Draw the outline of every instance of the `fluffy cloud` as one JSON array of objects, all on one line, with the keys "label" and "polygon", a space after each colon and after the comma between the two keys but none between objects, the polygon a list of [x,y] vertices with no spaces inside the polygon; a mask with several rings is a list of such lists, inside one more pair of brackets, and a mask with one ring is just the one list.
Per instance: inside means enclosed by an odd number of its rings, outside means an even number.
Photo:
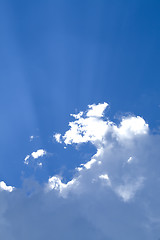
[{"label": "fluffy cloud", "polygon": [[[32,152],[31,155],[27,155],[24,160],[24,163],[28,165],[29,164],[29,160],[32,156],[33,159],[39,159],[37,158],[42,157],[48,153],[43,149],[40,149],[35,152]],[[39,166],[43,165],[41,164],[43,163],[38,163]]]},{"label": "fluffy cloud", "polygon": [[62,143],[61,138],[61,134],[57,133],[54,135],[53,136],[58,143]]},{"label": "fluffy cloud", "polygon": [[81,112],[77,114],[71,114],[76,120],[72,122],[69,123],[70,128],[65,134],[62,138],[63,138],[65,145],[75,143],[77,144],[91,141],[93,144],[100,143],[100,145],[103,141],[103,138],[105,135],[109,127],[109,123],[102,120],[104,110],[105,110],[108,105],[107,103],[102,103],[104,104],[93,105],[89,105],[89,110],[85,113]]},{"label": "fluffy cloud", "polygon": [[1,181],[0,184],[0,189],[1,191],[5,191],[12,192],[14,188],[15,187],[9,186],[8,187],[4,181]]},{"label": "fluffy cloud", "polygon": [[87,117],[103,117],[104,111],[108,105],[108,104],[104,102],[105,103],[101,104],[99,103],[98,105],[92,104],[94,105],[88,105],[89,109],[86,114]]},{"label": "fluffy cloud", "polygon": [[46,151],[42,149],[37,150],[36,152],[32,152],[31,154],[34,159],[36,159],[45,155],[46,155]]},{"label": "fluffy cloud", "polygon": [[[83,144],[90,142],[96,147],[97,151],[88,161],[77,166],[74,177],[69,182],[64,182],[62,177],[57,175],[49,177],[48,183],[41,185],[35,181],[26,179],[22,188],[11,191],[0,191],[0,238],[6,240],[51,239],[82,239],[105,240],[110,239],[114,240],[119,239],[127,240],[158,239],[160,235],[159,228],[160,219],[159,196],[160,192],[159,187],[160,180],[159,173],[160,167],[159,160],[160,152],[159,148],[160,140],[160,136],[151,134],[149,130],[149,126],[142,117],[130,116],[123,118],[118,125],[104,117],[104,111],[108,104],[105,103],[96,105],[89,105],[87,111],[71,115],[76,119],[69,123],[69,128],[67,132],[62,135],[56,135],[55,138],[59,143],[67,146],[72,144],[76,145]],[[37,152],[33,156],[40,156]],[[6,185],[2,184],[4,189]]]},{"label": "fluffy cloud", "polygon": [[[103,117],[104,115],[104,111],[109,104],[105,103],[96,105],[94,104],[88,106],[88,111],[75,114],[71,114],[76,120],[69,123],[70,129],[61,137],[66,145],[75,143],[80,144],[91,141],[90,142],[97,147],[97,152],[89,161],[84,164],[83,163],[76,169],[80,172],[81,170],[80,176],[88,175],[92,178],[90,180],[96,182],[99,176],[108,177],[109,187],[125,201],[131,200],[135,195],[138,190],[143,186],[143,182],[145,179],[141,170],[137,172],[133,172],[133,168],[136,166],[131,166],[126,170],[125,163],[131,163],[133,157],[129,157],[128,155],[138,155],[137,151],[134,146],[136,144],[141,143],[142,139],[147,137],[149,133],[149,127],[144,120],[144,119],[138,116],[137,117],[129,116],[122,119],[118,126],[113,122],[109,120],[105,120]],[[109,179],[108,174],[103,174],[104,171],[108,172],[111,177]],[[78,182],[81,183],[81,178]],[[56,140],[60,143],[59,139]],[[89,174],[87,170],[90,170]]]}]

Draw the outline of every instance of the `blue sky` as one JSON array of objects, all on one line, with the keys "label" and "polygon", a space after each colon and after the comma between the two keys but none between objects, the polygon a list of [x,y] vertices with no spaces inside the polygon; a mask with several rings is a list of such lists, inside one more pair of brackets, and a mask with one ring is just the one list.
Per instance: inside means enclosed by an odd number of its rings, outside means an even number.
[{"label": "blue sky", "polygon": [[[158,184],[159,178],[158,170],[159,166],[158,157],[160,153],[158,149],[160,122],[160,72],[159,68],[160,56],[160,1],[88,1],[40,1],[15,1],[0,1],[0,66],[0,106],[1,110],[0,131],[1,158],[0,163],[0,180],[15,188],[10,197],[7,193],[2,191],[2,198],[8,207],[3,217],[12,225],[12,220],[20,211],[19,202],[28,220],[29,217],[23,208],[26,201],[30,212],[35,203],[33,199],[38,195],[44,203],[43,208],[47,219],[47,213],[50,212],[48,219],[52,219],[53,210],[51,200],[61,209],[61,203],[65,216],[61,224],[64,228],[66,218],[70,219],[72,223],[68,228],[67,236],[71,239],[70,233],[75,225],[74,240],[81,225],[85,232],[86,239],[116,239],[125,233],[126,239],[131,239],[130,233],[137,232],[133,239],[152,239],[158,239],[160,235],[158,228],[160,221],[158,214],[160,210],[156,202],[147,195],[154,183]],[[104,168],[111,172],[111,179],[107,180],[107,175],[101,172],[100,179],[110,181],[115,174],[126,184],[125,170],[132,178],[128,180],[128,185],[118,185],[117,180],[113,178],[113,183],[109,186],[120,199],[118,200],[102,185],[99,190],[102,195],[102,200],[95,197],[96,201],[92,203],[96,210],[94,213],[91,207],[86,215],[81,214],[76,210],[72,216],[69,212],[72,200],[75,207],[93,197],[93,193],[98,183],[95,179],[97,173],[94,168],[87,174],[84,165],[79,173],[74,169],[96,157],[97,162],[106,158],[107,153],[113,161],[113,166],[104,164]],[[117,209],[118,217],[123,219],[121,226],[116,219],[114,224],[119,231],[116,236],[113,231],[105,232],[105,221],[110,227],[109,219],[99,215],[101,211],[107,212],[107,207],[104,203],[106,198],[109,209]],[[75,133],[71,132],[71,142],[64,134],[73,127],[67,126],[72,120],[76,127],[76,119],[69,114],[77,113],[81,111],[85,112],[79,119],[82,125],[77,128],[86,139],[80,142],[76,142]],[[43,188],[53,176],[59,176],[58,184],[60,193],[60,203],[57,203],[57,197],[43,195]],[[133,167],[136,173],[137,182],[133,182],[132,172],[125,167],[121,169],[124,156],[134,162],[133,154],[138,159],[143,158],[140,163]],[[120,136],[122,131],[115,128],[106,131],[105,126],[107,119],[120,129],[120,123],[125,126],[123,132],[124,136],[132,140],[138,147],[126,145]],[[96,115],[87,117],[88,105],[95,106],[100,103],[104,105],[105,101],[108,105],[101,116]],[[24,239],[25,229],[18,236],[15,224],[9,233],[5,236],[5,226],[1,233],[3,239],[12,240]],[[82,179],[80,183],[80,190],[85,189],[78,197],[75,193],[79,187],[75,184],[74,190],[70,190],[70,186],[61,185],[78,178]],[[130,230],[124,230],[127,218],[140,208],[142,215],[135,215],[128,228]],[[114,162],[114,155],[108,150],[105,140],[114,146],[115,160],[119,150],[119,165]],[[37,152],[41,148],[47,152],[42,156],[33,158],[32,152]],[[101,123],[105,125],[100,138],[94,130],[97,127],[101,128]],[[133,200],[138,190],[139,198],[134,204],[128,205],[128,201]],[[14,208],[7,205],[13,198],[18,210],[14,212]],[[33,200],[27,198],[30,185],[34,186],[32,192]],[[61,143],[58,143],[54,137],[57,132],[61,134]],[[98,149],[103,146],[105,155],[96,155]],[[137,221],[150,230],[145,230],[133,224]],[[146,173],[152,168],[151,181],[147,180]],[[122,194],[124,189],[133,189],[128,194],[128,198]],[[31,229],[31,235],[27,235],[29,239],[42,239],[35,236]],[[99,218],[100,227],[97,222],[91,222],[92,216]],[[145,122],[132,119],[133,116],[140,116]],[[153,196],[159,200],[158,190],[153,192]],[[29,164],[24,164],[24,158],[29,155]],[[116,214],[110,210],[110,218],[115,219]],[[69,189],[67,193],[62,193],[60,187]],[[37,206],[36,216],[41,216],[43,211],[39,211]],[[89,126],[94,126],[91,134],[87,131]],[[125,117],[129,117],[130,123],[122,121]],[[89,180],[96,183],[94,187],[90,187]],[[48,237],[53,237],[46,227],[44,232],[48,232]],[[145,221],[147,214],[150,218],[150,223]],[[57,226],[58,230],[62,221],[58,220]],[[87,205],[83,204],[81,206],[84,212]],[[143,198],[145,207],[140,206]],[[49,208],[44,207],[48,200]],[[143,130],[149,124],[147,132]],[[85,195],[85,191],[91,189],[89,193]],[[56,210],[60,217],[64,215]],[[52,192],[57,191],[52,185]],[[100,210],[97,204],[101,204],[102,209]],[[22,228],[27,223],[22,221]],[[126,218],[124,217],[122,209],[124,209]],[[36,230],[42,224],[35,226]],[[64,240],[64,235],[59,238]],[[88,138],[88,132],[92,136]],[[154,159],[153,164],[149,162]],[[138,131],[135,125],[139,126]],[[91,232],[95,233],[94,238]],[[83,233],[80,239],[84,238]],[[134,136],[138,134],[138,139]],[[42,166],[37,165],[42,162]]]}]

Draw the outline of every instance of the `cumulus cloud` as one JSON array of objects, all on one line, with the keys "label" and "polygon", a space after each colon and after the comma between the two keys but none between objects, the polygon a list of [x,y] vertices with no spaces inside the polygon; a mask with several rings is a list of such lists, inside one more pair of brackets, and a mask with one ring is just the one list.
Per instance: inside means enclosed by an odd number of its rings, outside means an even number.
[{"label": "cumulus cloud", "polygon": [[144,135],[148,133],[149,126],[146,123],[144,119],[139,116],[135,117],[131,117],[123,118],[121,122],[119,127],[115,126],[114,127],[115,134],[121,139],[119,140],[126,139],[132,139],[134,136],[139,135]]},{"label": "cumulus cloud", "polygon": [[[32,154],[26,156],[24,160],[24,163],[28,165],[29,163],[30,158],[32,157],[34,159],[39,159],[37,158],[42,157],[48,153],[43,149],[40,149],[35,152],[30,153]],[[42,163],[38,163],[39,166],[42,166]]]},{"label": "cumulus cloud", "polygon": [[103,117],[104,111],[108,105],[105,101],[103,104],[98,103],[100,104],[97,105],[93,104],[92,105],[88,105],[89,109],[87,112],[86,116],[89,117]]},{"label": "cumulus cloud", "polygon": [[61,134],[57,133],[53,135],[53,136],[58,143],[62,143],[61,138]]},{"label": "cumulus cloud", "polygon": [[52,189],[58,190],[60,194],[62,197],[66,197],[68,192],[69,191],[71,190],[72,192],[72,189],[78,187],[78,180],[74,178],[70,181],[66,183],[66,184],[61,181],[60,177],[56,176],[51,177],[49,178],[46,190],[54,190]]},{"label": "cumulus cloud", "polygon": [[46,151],[42,149],[37,150],[36,152],[32,152],[31,155],[34,159],[36,159],[45,155],[46,155]]},{"label": "cumulus cloud", "polygon": [[12,192],[14,188],[15,187],[9,186],[8,187],[4,181],[1,181],[0,184],[0,191],[5,191]]},{"label": "cumulus cloud", "polygon": [[111,182],[109,178],[108,174],[103,174],[98,177],[103,180],[103,183],[107,183],[107,185],[111,186]]},{"label": "cumulus cloud", "polygon": [[108,130],[109,126],[108,122],[103,121],[102,119],[104,110],[105,110],[108,105],[107,103],[102,103],[104,104],[99,104],[96,106],[95,104],[91,105],[88,106],[89,110],[85,113],[81,112],[77,114],[71,114],[76,120],[69,123],[70,128],[62,137],[63,140],[66,145],[69,144],[76,143],[76,144],[89,142],[89,141],[93,143],[93,144],[97,143],[102,143],[106,132]]},{"label": "cumulus cloud", "polygon": [[[96,147],[97,151],[87,162],[82,162],[76,169],[73,178],[69,181],[64,181],[63,177],[58,175],[50,176],[47,183],[43,185],[33,180],[26,180],[21,190],[16,188],[13,192],[0,191],[0,238],[6,240],[51,239],[80,239],[105,240],[110,239],[114,240],[119,239],[127,240],[158,239],[159,235],[159,221],[153,221],[153,219],[159,219],[160,212],[159,203],[159,196],[160,192],[159,187],[160,180],[159,173],[160,167],[159,160],[160,152],[159,148],[160,140],[160,135],[153,135],[149,129],[149,126],[141,116],[134,116],[122,117],[120,123],[116,124],[112,121],[104,117],[104,111],[109,104],[105,103],[96,105],[89,105],[87,111],[76,114],[72,114],[75,120],[69,123],[69,128],[66,132],[55,139],[66,146],[84,144],[89,141]],[[28,155],[36,158],[42,156],[45,152],[41,152]]]},{"label": "cumulus cloud", "polygon": [[[142,187],[142,183],[144,180],[143,171],[139,170],[134,172],[133,169],[136,166],[130,166],[126,171],[124,163],[128,157],[128,163],[130,163],[134,158],[127,156],[133,154],[139,154],[135,148],[134,144],[140,142],[149,135],[149,126],[144,119],[139,116],[136,117],[130,116],[123,118],[118,125],[108,119],[106,121],[104,118],[104,111],[109,104],[105,103],[96,105],[94,104],[88,106],[88,109],[85,113],[81,112],[77,114],[71,114],[76,120],[69,123],[70,129],[61,137],[66,145],[75,144],[79,144],[87,142],[91,142],[97,148],[97,152],[88,162],[82,163],[79,167],[75,168],[80,172],[80,176],[88,175],[95,180],[99,177],[105,179],[108,175],[102,173],[106,170],[111,176],[110,180],[108,177],[108,186],[118,195],[125,201],[131,200],[135,195],[138,190]],[[89,174],[87,170],[90,170]]]}]

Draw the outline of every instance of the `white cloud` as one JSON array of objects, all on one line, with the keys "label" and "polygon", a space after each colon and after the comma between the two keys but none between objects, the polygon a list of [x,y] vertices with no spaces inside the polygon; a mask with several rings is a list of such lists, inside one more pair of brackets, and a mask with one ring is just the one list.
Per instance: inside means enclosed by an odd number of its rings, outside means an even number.
[{"label": "white cloud", "polygon": [[108,185],[111,186],[111,182],[109,178],[108,174],[103,174],[99,176],[99,178],[105,181],[105,183],[106,181]]},{"label": "white cloud", "polygon": [[61,196],[66,197],[68,192],[69,191],[73,188],[72,187],[76,188],[74,187],[77,186],[78,182],[77,180],[73,178],[73,179],[65,184],[64,182],[63,184],[60,178],[61,177],[56,176],[52,176],[54,177],[50,177],[48,181],[47,188],[47,190],[54,190],[52,189],[58,190],[61,195]]},{"label": "white cloud", "polygon": [[131,163],[133,161],[133,157],[129,157],[127,161],[129,163]]},{"label": "white cloud", "polygon": [[59,143],[63,142],[61,140],[61,134],[57,133],[53,136],[57,142]]},{"label": "white cloud", "polygon": [[5,182],[3,181],[1,181],[0,184],[0,188],[1,192],[2,190],[6,191],[11,192],[13,191],[14,187],[10,186],[7,186]]},{"label": "white cloud", "polygon": [[90,169],[92,166],[96,161],[97,160],[93,158],[85,164],[81,164],[82,167],[83,165],[86,169]]},{"label": "white cloud", "polygon": [[43,163],[42,165],[42,162],[36,164],[40,167],[42,167]]},{"label": "white cloud", "polygon": [[103,174],[99,176],[100,179],[104,179],[108,181],[109,179],[108,174]]},{"label": "white cloud", "polygon": [[[86,114],[93,109],[91,106],[86,113],[75,114],[75,120],[69,124],[70,129],[61,137],[61,141],[66,144],[81,144],[89,141],[97,148],[97,152],[85,163],[82,162],[79,167],[80,171],[76,171],[72,179],[66,182],[63,177],[58,175],[50,177],[47,183],[43,185],[32,180],[28,180],[23,184],[23,188],[17,189],[11,193],[4,191],[0,191],[0,239],[11,240],[56,239],[84,240],[93,239],[91,240],[121,239],[125,240],[158,239],[159,235],[159,221],[153,221],[153,219],[157,219],[160,214],[159,201],[160,192],[159,187],[160,182],[159,173],[160,166],[159,161],[160,152],[159,148],[160,140],[160,136],[151,134],[149,127],[143,119],[139,117],[132,117],[122,118],[120,125],[104,119],[102,110],[95,110],[96,106],[94,105],[94,113]],[[43,156],[43,150],[40,153],[34,152],[34,158]],[[126,164],[132,162],[133,160],[134,164]]]},{"label": "white cloud", "polygon": [[40,157],[44,157],[42,156],[46,155],[46,151],[42,149],[37,150],[36,152],[32,152],[31,155],[34,159],[36,159]]},{"label": "white cloud", "polygon": [[34,137],[32,134],[30,137],[30,141],[31,141],[35,138]]},{"label": "white cloud", "polygon": [[81,112],[80,112],[77,114],[70,114],[70,116],[72,116],[76,119],[78,119],[82,117],[84,113],[83,112],[82,110]]},{"label": "white cloud", "polygon": [[148,133],[149,127],[144,120],[144,119],[139,116],[135,117],[131,117],[123,118],[121,122],[119,127],[115,126],[114,129],[116,135],[121,139],[132,139],[134,136],[139,135],[143,135]]},{"label": "white cloud", "polygon": [[102,143],[106,132],[109,127],[109,123],[105,122],[101,118],[105,109],[108,105],[107,103],[103,103],[105,104],[93,105],[89,105],[90,111],[89,109],[85,115],[82,111],[78,114],[72,114],[72,115],[76,120],[72,122],[69,123],[70,128],[65,134],[63,137],[64,142],[67,146],[67,144],[78,143],[84,143],[90,141],[95,144]]},{"label": "white cloud", "polygon": [[[119,125],[117,125],[113,122],[107,119],[106,121],[103,117],[104,111],[108,104],[106,103],[96,105],[94,104],[87,106],[90,108],[85,112],[87,113],[81,112],[77,114],[71,114],[75,119],[75,121],[69,123],[70,128],[62,137],[62,139],[66,145],[76,143],[74,144],[79,144],[84,143],[89,141],[97,147],[97,153],[87,162],[82,164],[75,169],[79,171],[79,180],[78,178],[79,185],[84,184],[84,179],[90,178],[90,181],[94,180],[99,177],[102,180],[107,180],[110,187],[112,191],[122,198],[125,202],[130,200],[134,198],[137,192],[143,186],[142,182],[143,176],[143,171],[139,169],[138,173],[132,169],[138,165],[128,167],[127,171],[124,163],[127,156],[128,156],[128,164],[133,160],[133,157],[129,157],[128,155],[135,153],[134,155],[138,155],[138,149],[135,148],[134,144],[143,141],[143,137],[149,136],[149,127],[144,120],[144,119],[138,116],[136,117],[131,116],[123,117]],[[102,174],[105,170],[110,173],[110,179],[107,174]],[[128,175],[130,175],[129,182],[124,183],[124,179],[128,179]],[[86,171],[89,170],[90,172]]]},{"label": "white cloud", "polygon": [[93,104],[92,105],[88,105],[89,109],[87,112],[86,116],[89,117],[103,117],[104,111],[108,105],[105,101],[103,104],[98,103],[100,104],[97,105]]},{"label": "white cloud", "polygon": [[29,161],[30,155],[27,155],[24,160],[24,163],[28,165]]},{"label": "white cloud", "polygon": [[[24,163],[28,165],[29,163],[29,161],[31,157],[35,159],[39,159],[37,158],[42,157],[46,155],[47,153],[44,149],[40,149],[35,152],[30,153],[32,154],[26,156],[24,160]],[[42,163],[36,163],[40,166],[42,166]]]}]

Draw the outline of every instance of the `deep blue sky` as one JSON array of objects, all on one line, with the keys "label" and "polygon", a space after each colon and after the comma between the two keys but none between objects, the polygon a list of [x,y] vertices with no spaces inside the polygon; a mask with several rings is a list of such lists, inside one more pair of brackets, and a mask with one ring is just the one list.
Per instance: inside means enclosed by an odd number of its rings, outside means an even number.
[{"label": "deep blue sky", "polygon": [[[160,58],[160,1],[154,1],[92,1],[40,1],[0,1],[0,101],[1,114],[0,123],[0,142],[1,148],[0,177],[9,184],[20,185],[20,178],[25,174],[29,175],[36,171],[37,177],[45,178],[65,169],[72,169],[85,157],[70,148],[66,153],[62,146],[53,143],[52,136],[55,132],[63,132],[67,130],[67,124],[71,119],[69,114],[85,109],[88,104],[97,103],[106,101],[111,105],[108,114],[112,117],[129,112],[142,116],[150,125],[152,129],[157,129],[160,124],[160,70],[159,66]],[[54,155],[47,160],[43,171],[32,169],[27,170],[23,165],[24,156],[40,148],[44,148]],[[39,136],[34,142],[29,142],[29,135]],[[95,151],[90,147],[90,152]],[[61,151],[61,157],[57,156]]]}]

